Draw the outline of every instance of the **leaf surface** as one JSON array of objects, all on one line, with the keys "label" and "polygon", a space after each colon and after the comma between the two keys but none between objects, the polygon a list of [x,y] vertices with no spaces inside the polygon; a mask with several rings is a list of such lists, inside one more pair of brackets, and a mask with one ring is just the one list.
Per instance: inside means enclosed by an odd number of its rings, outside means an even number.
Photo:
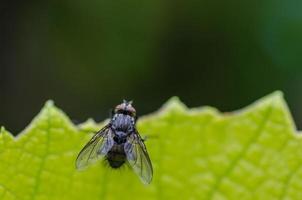
[{"label": "leaf surface", "polygon": [[228,113],[221,113],[210,107],[188,109],[176,98],[172,98],[157,112],[141,118],[138,122],[138,129],[143,136],[148,135],[146,145],[154,167],[154,178],[151,184],[147,186],[143,185],[127,165],[119,170],[111,170],[103,160],[83,171],[76,171],[75,166],[75,160],[78,153],[93,134],[86,130],[98,131],[104,124],[97,124],[90,120],[78,126],[74,125],[64,113],[49,101],[38,115],[22,133],[14,137],[2,127],[0,135],[0,199],[7,200],[62,200],[68,200],[87,199],[91,200],[112,199],[222,199],[254,199],[301,199],[302,193],[302,140],[297,132],[289,111],[281,93],[276,92],[239,111]]}]

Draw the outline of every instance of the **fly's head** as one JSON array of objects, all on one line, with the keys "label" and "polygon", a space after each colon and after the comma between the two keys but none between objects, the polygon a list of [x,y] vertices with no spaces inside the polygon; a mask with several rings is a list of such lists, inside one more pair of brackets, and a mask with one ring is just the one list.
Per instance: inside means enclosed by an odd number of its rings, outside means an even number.
[{"label": "fly's head", "polygon": [[122,114],[129,115],[134,118],[136,118],[136,111],[134,107],[132,105],[132,101],[127,102],[129,101],[124,100],[123,103],[120,104],[116,106],[114,112],[117,114]]}]

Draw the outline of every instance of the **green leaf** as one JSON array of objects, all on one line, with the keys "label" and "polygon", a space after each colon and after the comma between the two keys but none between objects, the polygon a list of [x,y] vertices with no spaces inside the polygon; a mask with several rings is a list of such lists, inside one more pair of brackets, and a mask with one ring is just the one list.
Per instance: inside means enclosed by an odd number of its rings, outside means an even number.
[{"label": "green leaf", "polygon": [[138,128],[142,135],[149,135],[146,143],[154,168],[154,178],[152,184],[144,186],[128,166],[118,170],[112,170],[102,161],[83,171],[75,171],[75,161],[77,154],[93,134],[87,134],[87,130],[97,130],[102,126],[90,120],[79,126],[73,125],[67,116],[49,101],[38,115],[24,131],[15,138],[2,127],[0,135],[0,199],[7,200],[42,200],[47,199],[68,200],[87,199],[91,200],[110,199],[234,199],[301,199],[302,193],[302,142],[297,133],[287,106],[280,92],[275,92],[242,110],[230,113],[220,113],[215,108],[207,107],[189,109],[176,98],[172,98],[158,112],[141,118],[138,123]]}]

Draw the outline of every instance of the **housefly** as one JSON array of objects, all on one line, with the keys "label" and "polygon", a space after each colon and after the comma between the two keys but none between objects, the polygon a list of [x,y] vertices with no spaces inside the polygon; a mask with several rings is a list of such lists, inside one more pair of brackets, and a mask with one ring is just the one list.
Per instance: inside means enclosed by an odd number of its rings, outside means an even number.
[{"label": "housefly", "polygon": [[108,124],[96,133],[80,152],[76,160],[76,168],[81,169],[101,159],[105,159],[109,164],[110,167],[115,168],[121,167],[124,163],[128,163],[144,184],[148,184],[152,181],[153,171],[152,164],[143,141],[136,128],[136,111],[132,105],[132,102],[128,102],[124,100],[122,104],[116,106],[113,112],[113,116]]}]

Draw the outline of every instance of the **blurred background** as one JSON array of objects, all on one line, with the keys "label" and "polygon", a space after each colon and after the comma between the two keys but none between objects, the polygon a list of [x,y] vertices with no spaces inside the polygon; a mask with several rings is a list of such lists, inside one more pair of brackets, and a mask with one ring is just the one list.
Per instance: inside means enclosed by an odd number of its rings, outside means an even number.
[{"label": "blurred background", "polygon": [[244,1],[237,0],[229,1],[192,0],[186,1],[168,1],[152,0],[148,1],[128,0],[106,1],[102,0],[82,1],[77,0],[71,1],[17,1],[1,0],[0,8],[0,124],[16,134],[26,126],[42,107],[46,100],[51,99],[76,122],[81,122],[91,117],[101,121],[108,116],[109,109],[120,103],[123,98],[133,101],[140,115],[154,111],[172,96],[177,96],[190,107],[205,105],[215,106],[222,111],[230,111],[240,108],[277,89],[284,92],[298,127],[302,126],[302,0],[278,1],[274,0]]}]

